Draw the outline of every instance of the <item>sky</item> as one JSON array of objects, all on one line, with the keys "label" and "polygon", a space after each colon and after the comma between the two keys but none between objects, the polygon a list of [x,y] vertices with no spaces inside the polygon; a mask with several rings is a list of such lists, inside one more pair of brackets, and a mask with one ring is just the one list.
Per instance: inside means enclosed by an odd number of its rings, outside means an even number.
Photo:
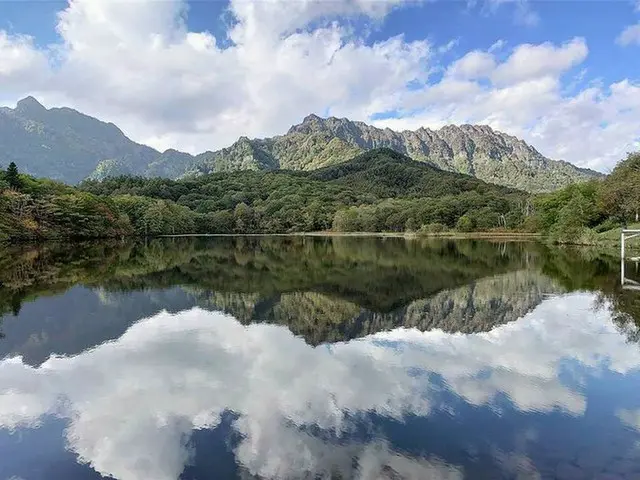
[{"label": "sky", "polygon": [[520,137],[549,157],[608,172],[630,151],[640,150],[640,0],[565,1],[499,0],[282,0],[187,1],[183,0],[86,0],[54,1],[0,0],[0,105],[13,107],[19,99],[31,94],[47,107],[68,106],[119,126],[132,139],[161,150],[173,148],[194,153],[226,147],[243,135],[252,138],[282,134],[310,113],[348,118],[395,129],[438,128],[446,124],[477,123]]}]

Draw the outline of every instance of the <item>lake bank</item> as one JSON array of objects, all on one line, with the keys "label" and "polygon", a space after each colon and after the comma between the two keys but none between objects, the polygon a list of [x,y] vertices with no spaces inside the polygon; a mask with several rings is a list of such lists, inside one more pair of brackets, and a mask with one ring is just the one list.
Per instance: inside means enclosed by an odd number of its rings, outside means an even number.
[{"label": "lake bank", "polygon": [[[46,237],[0,241],[0,247],[5,247],[21,245],[40,245],[70,241],[75,244],[97,241],[112,241],[119,242],[158,238],[255,237],[322,237],[373,238],[435,239],[450,240],[522,241],[533,241],[567,247],[594,249],[611,254],[619,253],[620,243],[619,229],[594,235],[590,242],[554,242],[546,235],[539,233],[510,231],[490,232],[485,231],[467,232],[446,231],[442,232],[350,232],[324,231],[276,233],[194,233],[150,236],[129,235],[113,237]],[[640,241],[626,243],[626,252],[640,252]]]},{"label": "lake bank", "polygon": [[203,237],[236,237],[240,236],[249,237],[263,237],[267,236],[290,237],[308,236],[309,237],[371,237],[394,238],[428,238],[451,239],[482,239],[489,240],[496,239],[519,240],[527,239],[538,240],[544,236],[536,233],[508,232],[450,232],[428,233],[406,232],[346,232],[318,231],[316,232],[265,233],[225,234],[190,234],[160,235],[159,238]]}]

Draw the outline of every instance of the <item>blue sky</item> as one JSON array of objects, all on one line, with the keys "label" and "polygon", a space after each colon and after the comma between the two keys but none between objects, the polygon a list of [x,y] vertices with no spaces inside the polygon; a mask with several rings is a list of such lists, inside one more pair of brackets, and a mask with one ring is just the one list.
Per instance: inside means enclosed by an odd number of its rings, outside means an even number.
[{"label": "blue sky", "polygon": [[68,1],[0,1],[0,66],[0,103],[11,106],[20,98],[31,93],[48,106],[68,105],[117,124],[133,139],[160,148],[176,147],[193,152],[226,146],[241,135],[264,136],[281,133],[309,113],[338,115],[394,128],[439,127],[447,123],[485,123],[527,140],[548,156],[607,171],[628,151],[640,148],[640,3],[636,0],[602,1],[559,1],[491,0],[407,2],[400,0],[287,0],[274,2],[239,0],[228,2],[75,0]]},{"label": "blue sky", "polygon": [[[394,10],[379,24],[371,26],[361,19],[350,19],[351,23],[363,31],[374,29],[366,39],[369,44],[402,33],[408,41],[427,39],[437,44],[446,44],[454,38],[458,41],[448,58],[454,58],[455,54],[477,49],[488,49],[499,39],[511,44],[552,42],[561,43],[576,36],[588,39],[590,54],[583,67],[589,70],[585,80],[599,78],[608,83],[628,77],[640,78],[640,53],[634,48],[614,48],[616,38],[635,15],[640,21],[640,14],[636,14],[633,1],[617,0],[590,0],[586,1],[566,0],[533,2],[526,8],[538,18],[537,24],[528,26],[518,19],[519,1],[497,7],[482,1],[471,5],[465,1],[445,1],[436,4],[419,2]],[[60,41],[56,28],[56,14],[68,5],[65,1],[8,0],[0,3],[0,28],[12,32],[33,35],[38,45],[43,46]],[[188,1],[187,25],[191,31],[209,31],[223,39],[228,21],[224,18],[230,3],[221,1]]]}]

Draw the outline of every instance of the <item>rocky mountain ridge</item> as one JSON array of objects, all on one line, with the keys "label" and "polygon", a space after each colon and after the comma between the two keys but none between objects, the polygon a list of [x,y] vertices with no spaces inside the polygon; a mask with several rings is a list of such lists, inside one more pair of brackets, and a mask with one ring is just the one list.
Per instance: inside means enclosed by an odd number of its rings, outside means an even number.
[{"label": "rocky mountain ridge", "polygon": [[292,126],[285,135],[264,139],[251,140],[242,138],[230,147],[213,153],[197,166],[197,171],[203,173],[231,170],[239,164],[252,169],[274,168],[297,170],[312,170],[344,161],[366,150],[383,147],[390,148],[416,160],[425,162],[444,170],[467,174],[489,182],[534,192],[548,191],[563,187],[571,183],[601,176],[598,172],[579,168],[567,162],[550,160],[541,154],[533,147],[513,136],[497,131],[486,125],[448,125],[436,130],[421,127],[417,130],[397,132],[388,128],[382,129],[364,123],[341,118],[330,117],[325,119],[309,114],[301,124]]},{"label": "rocky mountain ridge", "polygon": [[380,147],[387,147],[418,160],[445,170],[468,174],[489,182],[535,192],[552,190],[574,182],[602,176],[597,172],[579,168],[566,162],[550,160],[524,141],[482,125],[449,125],[437,130],[422,127],[417,130],[397,132],[342,118],[323,118],[309,114],[300,124],[292,126],[286,134],[264,139],[241,137],[229,147],[213,152],[209,151],[195,156],[172,149],[161,152],[131,140],[114,124],[106,123],[66,107],[47,109],[31,96],[19,101],[15,109],[0,107],[0,166],[15,161],[21,170],[36,176],[47,177],[74,184],[86,178],[99,179],[114,175],[126,174],[175,178],[206,173],[247,169],[258,170],[290,169],[307,171],[344,162],[364,151]]}]

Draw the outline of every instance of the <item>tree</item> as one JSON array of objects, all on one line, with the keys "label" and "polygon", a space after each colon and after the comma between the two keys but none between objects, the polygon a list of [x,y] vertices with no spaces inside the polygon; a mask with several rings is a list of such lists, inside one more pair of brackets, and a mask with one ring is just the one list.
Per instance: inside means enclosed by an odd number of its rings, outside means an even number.
[{"label": "tree", "polygon": [[234,210],[235,228],[238,233],[254,233],[254,213],[253,209],[243,202],[238,204],[237,204]]},{"label": "tree", "polygon": [[413,217],[409,217],[406,222],[405,225],[405,231],[409,232],[413,232],[417,230],[418,226],[416,221]]},{"label": "tree", "polygon": [[11,162],[8,167],[5,176],[6,180],[9,185],[9,187],[18,190],[21,188],[21,182],[18,169],[15,162]]},{"label": "tree", "polygon": [[628,154],[628,158],[619,163],[611,173],[600,186],[599,197],[600,207],[606,212],[621,222],[632,220],[638,221],[640,210],[640,153]]},{"label": "tree", "polygon": [[473,221],[469,216],[465,214],[459,218],[456,224],[456,229],[462,232],[470,232],[474,230],[475,226]]},{"label": "tree", "polygon": [[552,232],[552,236],[555,241],[562,243],[566,242],[573,243],[579,241],[584,235],[587,230],[586,227],[588,219],[588,213],[592,206],[588,199],[578,191],[574,193],[570,201],[561,208],[558,216],[558,220],[554,226]]},{"label": "tree", "polygon": [[357,231],[359,230],[358,208],[352,206],[351,208],[339,210],[335,213],[332,227],[334,231],[344,232]]}]

